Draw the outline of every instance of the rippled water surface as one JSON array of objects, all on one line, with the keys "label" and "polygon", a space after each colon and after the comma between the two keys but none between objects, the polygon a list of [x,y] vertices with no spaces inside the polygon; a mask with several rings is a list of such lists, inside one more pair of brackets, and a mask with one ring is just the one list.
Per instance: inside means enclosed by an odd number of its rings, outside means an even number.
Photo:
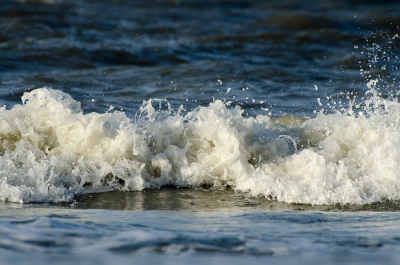
[{"label": "rippled water surface", "polygon": [[[87,111],[104,111],[108,105],[112,104],[131,113],[136,112],[142,101],[149,98],[167,98],[176,105],[183,104],[191,109],[209,103],[213,97],[224,98],[228,87],[232,88],[229,100],[233,97],[247,108],[259,109],[258,104],[245,99],[254,98],[265,101],[264,106],[274,106],[273,114],[292,113],[310,115],[317,106],[316,98],[335,95],[350,89],[362,94],[365,89],[365,82],[358,72],[368,63],[368,55],[359,53],[373,41],[388,46],[387,40],[398,32],[398,5],[396,1],[379,4],[369,1],[317,1],[207,1],[95,1],[63,0],[36,1],[24,0],[18,1],[4,0],[0,7],[1,72],[2,101],[10,106],[19,100],[18,95],[27,90],[43,86],[48,86],[65,91],[84,104]],[[382,74],[398,75],[389,69]],[[396,56],[396,51],[386,50]],[[314,84],[321,89],[314,91]]]},{"label": "rippled water surface", "polygon": [[272,263],[279,264],[398,264],[400,243],[399,211],[400,189],[400,106],[398,102],[399,80],[400,4],[396,1],[256,1],[230,1],[162,0],[157,1],[2,0],[0,4],[0,106],[0,157],[0,264],[24,264],[31,262],[70,264],[127,264],[132,262],[170,264]]}]

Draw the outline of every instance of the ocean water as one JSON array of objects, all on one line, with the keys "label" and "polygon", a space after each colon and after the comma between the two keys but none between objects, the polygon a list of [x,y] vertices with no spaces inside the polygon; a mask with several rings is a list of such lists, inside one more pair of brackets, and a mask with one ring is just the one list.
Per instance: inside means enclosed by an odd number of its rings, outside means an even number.
[{"label": "ocean water", "polygon": [[372,1],[231,1],[161,0],[157,1],[3,0],[0,4],[0,175],[0,264],[24,264],[31,262],[70,264],[148,263],[175,264],[229,262],[233,264],[253,263],[298,264],[397,264],[400,259],[400,174],[400,109],[399,96],[400,6],[395,0],[376,3]]}]

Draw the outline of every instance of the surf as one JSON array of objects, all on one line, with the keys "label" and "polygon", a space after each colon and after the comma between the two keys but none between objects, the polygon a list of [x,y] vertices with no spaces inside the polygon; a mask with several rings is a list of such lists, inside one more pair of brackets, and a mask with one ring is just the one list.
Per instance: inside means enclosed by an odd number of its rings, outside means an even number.
[{"label": "surf", "polygon": [[370,83],[369,92],[363,105],[350,105],[347,109],[329,114],[320,111],[315,118],[289,117],[271,118],[268,114],[245,118],[244,110],[228,101],[214,100],[206,106],[200,106],[187,112],[182,106],[174,107],[166,100],[152,99],[146,101],[133,117],[128,117],[124,112],[111,109],[104,113],[83,113],[80,104],[67,93],[49,88],[40,88],[23,94],[21,103],[9,109],[2,106],[0,118],[0,200],[20,203],[27,202],[60,202],[73,201],[77,195],[89,192],[105,192],[109,190],[138,191],[163,187],[229,189],[284,202],[318,205],[345,204],[363,204],[386,200],[398,200],[400,192],[399,169],[400,107],[396,100],[384,100],[374,94],[376,83]]}]

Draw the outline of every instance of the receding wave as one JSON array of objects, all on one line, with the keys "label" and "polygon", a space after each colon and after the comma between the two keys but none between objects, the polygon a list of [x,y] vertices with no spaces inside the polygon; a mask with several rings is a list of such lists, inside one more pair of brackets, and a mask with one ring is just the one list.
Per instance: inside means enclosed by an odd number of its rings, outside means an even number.
[{"label": "receding wave", "polygon": [[[60,202],[73,200],[75,196],[87,192],[101,192],[114,189],[129,191],[158,188],[168,185],[179,187],[224,189],[228,188],[289,203],[320,204],[333,204],[337,203],[364,204],[384,200],[400,200],[400,144],[400,105],[395,100],[387,101],[377,98],[372,86],[369,92],[371,96],[360,106],[350,106],[347,110],[328,115],[321,112],[313,120],[296,117],[282,117],[274,120],[268,116],[244,117],[242,108],[217,100],[207,106],[185,111],[182,107],[173,109],[166,100],[152,99],[144,102],[134,119],[128,118],[125,113],[111,110],[105,113],[94,113],[84,114],[79,103],[66,93],[48,88],[37,89],[23,95],[22,102],[9,109],[5,107],[0,109],[0,200],[15,202]],[[162,111],[158,105],[168,106]]]}]

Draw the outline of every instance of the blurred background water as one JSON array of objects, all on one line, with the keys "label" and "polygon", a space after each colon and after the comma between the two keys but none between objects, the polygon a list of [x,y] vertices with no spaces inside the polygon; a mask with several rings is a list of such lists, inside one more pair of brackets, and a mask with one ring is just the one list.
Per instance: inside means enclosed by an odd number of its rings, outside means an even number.
[{"label": "blurred background water", "polygon": [[[397,76],[397,70],[389,67],[397,62],[395,57],[390,58],[386,72],[380,69],[381,65],[369,67],[368,50],[372,42],[388,46],[388,40],[397,33],[399,23],[398,4],[395,0],[378,3],[371,1],[211,1],[70,1],[54,0],[50,1],[4,0],[0,7],[0,69],[1,103],[11,106],[18,101],[22,92],[38,87],[46,86],[65,91],[83,103],[85,111],[104,111],[110,104],[129,113],[135,113],[145,98],[166,98],[179,107],[181,103],[188,109],[207,104],[214,98],[228,98],[251,112],[260,112],[260,106],[271,107],[274,114],[279,116],[283,113],[310,115],[318,106],[316,97],[337,96],[344,92],[363,93],[366,89],[365,76],[360,75],[360,69],[372,68],[375,74]],[[398,45],[386,51],[396,55]],[[229,87],[233,90],[229,95],[224,95]],[[390,85],[394,86],[398,83],[390,81]],[[320,90],[313,89],[316,84]]]}]

